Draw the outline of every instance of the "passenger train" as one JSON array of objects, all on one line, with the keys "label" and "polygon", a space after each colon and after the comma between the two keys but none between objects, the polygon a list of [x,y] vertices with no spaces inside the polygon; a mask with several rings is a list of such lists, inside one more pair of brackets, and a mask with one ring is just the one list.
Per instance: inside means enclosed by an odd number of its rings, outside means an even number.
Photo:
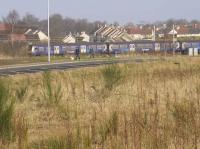
[{"label": "passenger train", "polygon": [[[50,54],[53,55],[61,55],[74,54],[77,47],[77,45],[80,49],[80,53],[85,54],[89,54],[91,48],[94,52],[96,54],[104,54],[108,52],[112,54],[119,54],[131,52],[148,52],[167,51],[169,52],[174,50],[178,52],[186,53],[188,48],[198,48],[199,54],[200,52],[200,41],[198,42],[177,42],[173,44],[174,43],[166,42],[157,42],[147,41],[149,42],[145,42],[125,43],[87,43],[67,44],[63,44],[65,45],[59,44],[51,45],[50,48]],[[29,49],[30,54],[33,56],[37,56],[48,55],[48,46],[43,44],[39,45],[31,45]]]}]

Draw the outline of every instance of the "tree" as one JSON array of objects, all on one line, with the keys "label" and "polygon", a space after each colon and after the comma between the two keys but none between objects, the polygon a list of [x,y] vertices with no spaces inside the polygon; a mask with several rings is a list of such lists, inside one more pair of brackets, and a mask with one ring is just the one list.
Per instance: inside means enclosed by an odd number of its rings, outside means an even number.
[{"label": "tree", "polygon": [[180,20],[175,20],[175,24],[182,25],[187,25],[188,23],[188,21],[184,19],[178,19]]},{"label": "tree", "polygon": [[170,19],[166,21],[166,24],[168,28],[172,28],[175,23],[175,20],[174,19]]},{"label": "tree", "polygon": [[130,22],[127,23],[123,26],[126,28],[130,27],[134,27],[134,23]]},{"label": "tree", "polygon": [[119,25],[119,23],[115,21],[113,24],[113,26],[118,27]]},{"label": "tree", "polygon": [[39,19],[33,15],[28,13],[23,17],[22,21],[23,23],[29,26],[34,26],[39,24]]},{"label": "tree", "polygon": [[11,33],[14,33],[14,26],[20,21],[20,17],[17,11],[16,10],[12,10],[12,12],[11,10],[5,18],[3,18],[3,22],[9,24],[11,27]]},{"label": "tree", "polygon": [[200,22],[197,20],[193,20],[192,19],[191,24],[199,24]]},{"label": "tree", "polygon": [[65,34],[65,30],[63,17],[59,14],[55,14],[51,16],[50,19],[50,28],[51,28],[50,32],[51,36],[57,36]]},{"label": "tree", "polygon": [[[9,24],[11,27],[10,33],[13,34],[14,32],[14,28],[16,24],[20,21],[20,17],[17,11],[15,10],[11,10],[13,11],[10,11],[6,17],[7,18],[3,18],[4,22],[5,23]],[[14,40],[13,42],[13,38],[11,35],[11,43],[13,45],[11,45],[13,49]]]}]

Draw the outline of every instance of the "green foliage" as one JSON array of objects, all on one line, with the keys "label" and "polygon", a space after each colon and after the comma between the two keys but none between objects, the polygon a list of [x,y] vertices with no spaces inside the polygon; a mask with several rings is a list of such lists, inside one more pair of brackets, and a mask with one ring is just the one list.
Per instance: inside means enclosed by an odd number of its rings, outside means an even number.
[{"label": "green foliage", "polygon": [[9,98],[9,89],[7,85],[4,81],[0,80],[0,138],[4,141],[10,141],[12,139],[13,133],[13,125],[12,120],[14,108],[14,102],[13,100]]},{"label": "green foliage", "polygon": [[43,73],[42,84],[42,97],[46,102],[49,105],[58,105],[63,96],[63,92],[62,90],[61,83],[59,82],[54,83],[53,81],[57,81],[52,79],[54,78],[52,77],[50,72],[45,72]]},{"label": "green foliage", "polygon": [[22,81],[24,82],[20,82],[18,88],[16,90],[15,94],[17,99],[21,102],[23,102],[28,91],[28,82],[26,81]]},{"label": "green foliage", "polygon": [[111,65],[104,67],[101,71],[101,72],[103,76],[104,81],[104,85],[105,89],[111,90],[119,84],[122,80],[124,76],[121,68],[117,65]]},{"label": "green foliage", "polygon": [[24,43],[18,42],[14,42],[13,46],[12,48],[12,44],[9,42],[5,42],[7,43],[1,43],[0,46],[0,53],[3,55],[15,57],[16,56],[20,57],[21,56],[28,56],[27,51],[27,47],[25,46],[28,46]]}]

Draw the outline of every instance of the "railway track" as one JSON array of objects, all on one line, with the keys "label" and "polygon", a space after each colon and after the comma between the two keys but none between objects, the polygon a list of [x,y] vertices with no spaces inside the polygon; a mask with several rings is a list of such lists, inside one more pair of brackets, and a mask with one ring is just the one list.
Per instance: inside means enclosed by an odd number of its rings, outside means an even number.
[{"label": "railway track", "polygon": [[141,59],[137,58],[139,59],[126,59],[112,60],[108,60],[90,61],[70,62],[51,63],[47,63],[37,64],[28,65],[12,66],[14,65],[4,67],[0,67],[0,76],[4,76],[20,74],[30,73],[34,73],[46,71],[61,70],[71,69],[87,67],[94,67],[102,65],[107,65],[123,63],[139,62],[143,62],[144,60],[153,61],[158,59]]}]

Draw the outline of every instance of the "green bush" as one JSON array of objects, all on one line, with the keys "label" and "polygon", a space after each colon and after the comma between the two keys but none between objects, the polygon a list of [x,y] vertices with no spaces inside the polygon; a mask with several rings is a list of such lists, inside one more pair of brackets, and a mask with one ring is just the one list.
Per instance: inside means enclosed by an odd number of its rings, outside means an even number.
[{"label": "green bush", "polygon": [[12,45],[10,42],[5,42],[7,43],[1,43],[0,46],[0,55],[3,55],[15,57],[24,56],[28,56],[28,51],[27,44],[22,42],[16,42],[13,44],[13,48]]},{"label": "green bush", "polygon": [[121,68],[117,65],[111,65],[104,67],[101,71],[101,72],[103,76],[104,81],[104,85],[105,89],[111,90],[120,83],[121,80],[122,82],[122,79],[124,76]]},{"label": "green bush", "polygon": [[12,119],[14,111],[14,101],[11,99],[10,98],[9,89],[6,83],[0,79],[0,136],[3,141],[10,141],[12,138],[13,132],[13,128]]},{"label": "green bush", "polygon": [[62,89],[61,84],[60,82],[56,82],[54,85],[53,81],[54,81],[52,76],[50,72],[45,72],[43,73],[42,86],[42,97],[46,102],[47,104],[52,105],[58,105],[61,99],[62,99],[63,93]]},{"label": "green bush", "polygon": [[22,81],[24,82],[20,82],[20,84],[19,84],[17,89],[16,90],[15,95],[17,99],[21,102],[23,102],[28,91],[28,82],[26,81]]}]

